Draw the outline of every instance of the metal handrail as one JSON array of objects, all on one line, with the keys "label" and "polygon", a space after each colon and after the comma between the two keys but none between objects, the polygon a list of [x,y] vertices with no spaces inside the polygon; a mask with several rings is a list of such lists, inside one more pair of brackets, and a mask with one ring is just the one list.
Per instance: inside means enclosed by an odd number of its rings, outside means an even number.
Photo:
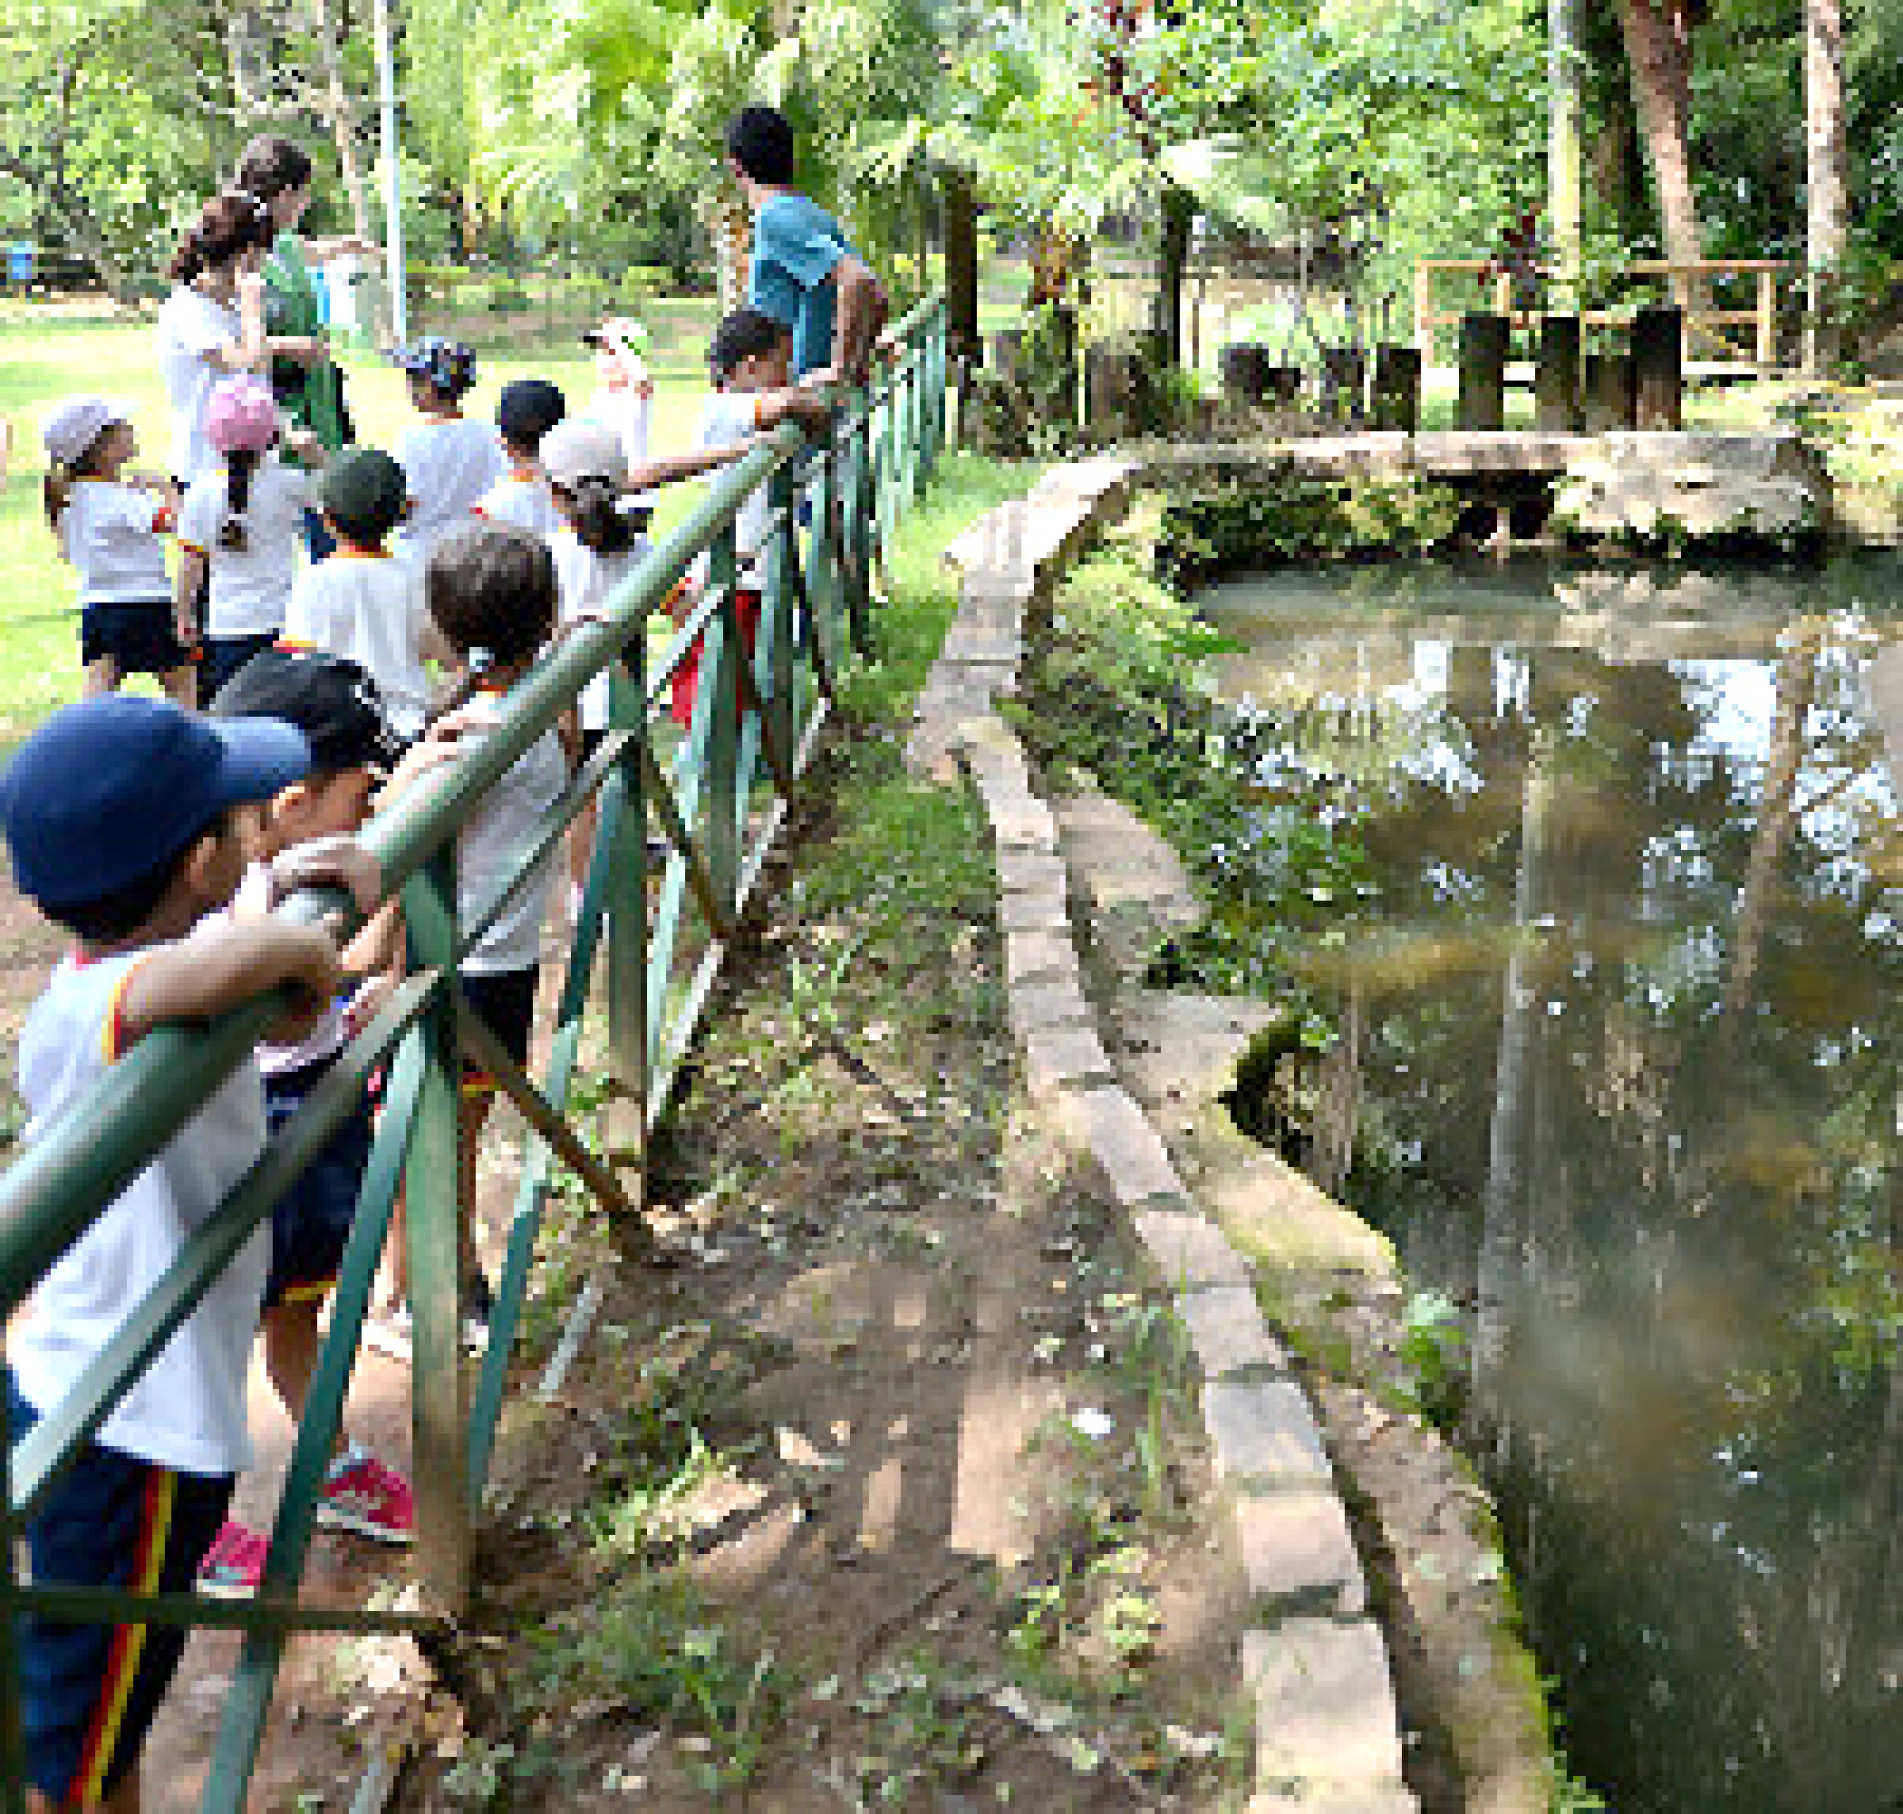
[{"label": "metal handrail", "polygon": [[[287,1630],[339,1626],[338,1613],[296,1605],[311,1514],[392,1204],[406,1188],[416,1337],[415,1406],[419,1560],[436,1610],[456,1607],[467,1584],[467,1526],[491,1452],[507,1357],[548,1183],[547,1136],[593,1176],[610,1212],[629,1204],[562,1122],[598,940],[607,927],[611,1066],[635,1100],[637,1141],[657,1117],[729,937],[825,718],[840,617],[863,648],[870,562],[903,504],[920,490],[944,435],[944,305],[928,297],[891,334],[899,356],[816,443],[789,423],[712,481],[707,495],[614,592],[599,618],[565,636],[511,693],[492,731],[367,825],[360,840],[378,860],[383,900],[404,899],[413,974],[336,1060],[336,1085],[315,1091],[56,1407],[14,1448],[0,1415],[0,1812],[21,1806],[11,1607],[32,1601],[47,1618],[189,1620],[192,1603],[113,1593],[39,1592],[14,1581],[11,1536],[343,1117],[369,1069],[394,1055],[393,1081],[274,1531],[265,1594],[237,1618],[249,1632],[206,1791],[206,1809],[240,1807]],[[456,1348],[455,1249],[456,1021],[455,963],[516,879],[551,853],[596,788],[603,806],[545,1086],[497,1064],[539,1134],[530,1143],[498,1295],[496,1334],[471,1407],[463,1402]],[[274,991],[204,1026],[158,1028],[52,1125],[36,1131],[0,1180],[0,1315],[12,1315],[41,1277],[235,1069],[286,1001]],[[615,675],[611,733],[520,847],[494,900],[458,921],[454,871],[455,838],[486,793],[605,670]],[[751,491],[771,486],[759,646],[744,665],[737,630],[734,522]],[[698,648],[701,676],[694,722],[670,779],[658,769],[644,728],[674,670]],[[701,553],[710,556],[706,593],[646,679],[645,622]],[[673,845],[652,929],[644,871],[649,809]],[[327,914],[354,928],[355,907],[335,894],[302,890],[277,910],[305,922]],[[709,937],[683,990],[670,984],[686,914],[697,906]],[[755,832],[749,803],[762,784],[775,796]],[[797,498],[815,504],[803,560]]]}]

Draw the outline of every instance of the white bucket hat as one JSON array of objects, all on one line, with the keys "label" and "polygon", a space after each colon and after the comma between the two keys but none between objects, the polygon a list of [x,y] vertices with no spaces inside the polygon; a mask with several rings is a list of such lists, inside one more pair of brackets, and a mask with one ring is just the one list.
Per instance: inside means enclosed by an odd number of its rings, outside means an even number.
[{"label": "white bucket hat", "polygon": [[105,429],[117,423],[129,422],[132,416],[126,406],[98,396],[80,396],[63,400],[43,419],[42,440],[49,459],[57,464],[70,466],[84,456]]},{"label": "white bucket hat", "polygon": [[612,427],[586,418],[571,417],[562,421],[546,434],[538,451],[543,469],[550,483],[570,491],[589,478],[603,480],[616,491],[624,487],[629,472],[620,437]]}]

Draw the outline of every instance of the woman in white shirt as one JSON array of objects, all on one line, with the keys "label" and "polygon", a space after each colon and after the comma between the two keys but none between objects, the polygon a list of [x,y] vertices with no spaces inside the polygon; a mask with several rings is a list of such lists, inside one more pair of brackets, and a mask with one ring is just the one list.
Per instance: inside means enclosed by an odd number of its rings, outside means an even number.
[{"label": "woman in white shirt", "polygon": [[161,307],[156,321],[159,364],[175,420],[171,475],[181,490],[219,467],[219,456],[205,435],[212,386],[223,376],[261,369],[267,356],[262,261],[275,233],[269,211],[255,196],[229,189],[210,200],[181,240],[168,269],[175,286]]}]

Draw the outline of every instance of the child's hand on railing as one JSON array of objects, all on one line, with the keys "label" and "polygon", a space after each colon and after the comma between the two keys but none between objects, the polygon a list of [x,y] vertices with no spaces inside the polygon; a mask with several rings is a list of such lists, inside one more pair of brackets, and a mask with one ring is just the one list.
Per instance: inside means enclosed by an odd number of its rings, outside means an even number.
[{"label": "child's hand on railing", "polygon": [[336,888],[348,893],[361,916],[367,919],[375,912],[382,899],[381,871],[375,855],[349,836],[316,838],[287,848],[272,859],[269,868],[268,905],[274,907],[297,890]]}]

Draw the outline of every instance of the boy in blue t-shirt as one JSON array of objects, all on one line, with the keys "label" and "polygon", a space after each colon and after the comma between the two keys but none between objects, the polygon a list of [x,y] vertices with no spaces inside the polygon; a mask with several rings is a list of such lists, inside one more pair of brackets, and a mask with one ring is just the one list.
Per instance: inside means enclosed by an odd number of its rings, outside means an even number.
[{"label": "boy in blue t-shirt", "polygon": [[792,373],[797,378],[830,378],[856,384],[864,382],[870,352],[888,313],[886,292],[832,216],[793,188],[794,162],[791,126],[776,108],[749,105],[731,119],[726,134],[727,159],[755,217],[747,302],[792,331]]},{"label": "boy in blue t-shirt", "polygon": [[[270,916],[244,921],[223,914],[245,870],[244,812],[308,772],[310,749],[301,732],[276,720],[211,723],[168,704],[119,694],[63,708],[26,740],[0,779],[0,812],[19,890],[76,940],[29,1015],[18,1045],[22,1094],[31,1112],[28,1141],[91,1093],[116,1060],[162,1023],[209,1019],[286,984],[302,1003],[282,1030],[293,1038],[334,994],[341,972],[331,932]],[[186,1593],[249,1458],[244,1379],[263,1291],[268,1234],[257,1229],[51,1489],[25,1527],[33,1581]],[[245,1060],[48,1270],[7,1341],[9,1425],[15,1440],[52,1411],[264,1149],[264,1092],[256,1061]],[[15,1632],[32,1809],[74,1806],[137,1809],[137,1756],[187,1637],[184,1627],[57,1623],[24,1613]],[[374,861],[354,843],[307,845],[276,874],[279,886],[343,885],[366,910],[378,892]]]}]

